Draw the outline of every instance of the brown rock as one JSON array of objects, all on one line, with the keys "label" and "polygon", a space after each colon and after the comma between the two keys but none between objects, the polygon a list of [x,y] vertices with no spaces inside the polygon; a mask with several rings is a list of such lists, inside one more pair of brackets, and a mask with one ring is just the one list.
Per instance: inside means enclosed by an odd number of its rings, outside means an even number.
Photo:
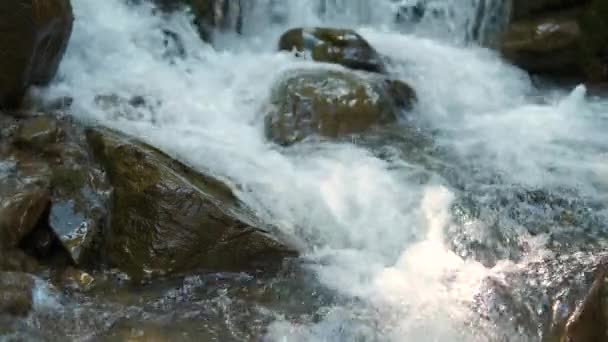
[{"label": "brown rock", "polygon": [[385,71],[385,67],[381,57],[371,45],[361,36],[353,30],[344,29],[322,28],[294,28],[284,33],[280,38],[279,45],[280,50],[290,51],[295,50],[309,54],[312,59],[316,61],[337,64],[353,69],[381,73]]},{"label": "brown rock", "polygon": [[18,246],[22,239],[30,233],[41,219],[43,214],[48,208],[50,204],[50,195],[49,190],[35,186],[30,186],[26,184],[18,184],[20,182],[0,181],[0,232],[1,240],[0,244],[5,248],[14,248]]},{"label": "brown rock", "polygon": [[604,0],[545,0],[537,1],[515,0],[513,4],[513,10],[512,21],[503,37],[502,51],[508,60],[533,74],[539,74],[561,79],[570,78],[598,82],[608,81],[608,2]]},{"label": "brown rock", "polygon": [[603,342],[608,341],[608,268],[603,268],[598,271],[596,278],[587,295],[568,320],[566,325],[565,332],[560,342]]},{"label": "brown rock", "polygon": [[289,145],[315,134],[327,138],[336,138],[365,132],[375,126],[396,122],[400,109],[410,109],[416,99],[415,92],[407,85],[399,81],[388,81],[372,74],[364,76],[353,73],[322,70],[301,70],[295,72],[279,83],[272,95],[270,111],[266,118],[266,134],[269,139],[281,145]]},{"label": "brown rock", "polygon": [[137,279],[145,275],[159,275],[189,271],[199,268],[224,271],[239,271],[252,270],[279,263],[287,256],[294,256],[295,252],[272,237],[268,232],[260,228],[253,218],[224,183],[212,177],[194,172],[156,149],[111,131],[98,129],[89,131],[87,135],[95,154],[107,172],[114,189],[112,199],[111,226],[107,232],[104,247],[112,264]]},{"label": "brown rock", "polygon": [[67,45],[72,29],[73,16],[70,1],[66,0],[5,0],[0,2],[0,45],[3,51],[0,55],[0,107],[10,107],[18,105],[28,86],[33,85],[44,85],[50,82],[56,72]]}]

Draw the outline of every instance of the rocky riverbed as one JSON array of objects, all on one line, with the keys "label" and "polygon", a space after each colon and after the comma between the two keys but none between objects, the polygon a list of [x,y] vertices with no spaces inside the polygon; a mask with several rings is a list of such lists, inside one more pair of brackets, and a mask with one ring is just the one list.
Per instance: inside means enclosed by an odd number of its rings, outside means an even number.
[{"label": "rocky riverbed", "polygon": [[602,342],[608,340],[608,141],[604,136],[608,125],[608,9],[604,1],[430,0],[409,1],[187,0],[70,0],[24,1],[3,0],[0,10],[0,122],[0,341],[487,341]]}]

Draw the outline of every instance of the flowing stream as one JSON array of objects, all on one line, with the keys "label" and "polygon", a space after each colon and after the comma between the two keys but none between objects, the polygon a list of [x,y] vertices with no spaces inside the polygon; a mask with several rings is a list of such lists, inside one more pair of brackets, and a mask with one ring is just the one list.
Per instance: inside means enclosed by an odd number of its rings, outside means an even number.
[{"label": "flowing stream", "polygon": [[[559,275],[592,265],[608,241],[605,207],[608,184],[608,99],[587,95],[585,87],[536,87],[526,74],[501,59],[497,52],[479,46],[499,31],[508,9],[501,1],[429,0],[423,16],[398,9],[409,1],[351,0],[260,0],[242,3],[241,33],[217,32],[212,46],[201,41],[185,10],[162,16],[151,4],[116,0],[72,0],[76,19],[72,38],[55,83],[41,92],[49,99],[67,95],[74,99],[70,114],[82,120],[115,128],[136,136],[199,169],[226,180],[246,204],[301,244],[306,252],[285,274],[263,280],[244,274],[194,275],[132,292],[109,292],[69,301],[42,287],[36,301],[38,313],[23,325],[41,329],[31,335],[87,340],[126,320],[133,335],[152,323],[173,340],[246,341],[535,341],[546,332],[547,293],[556,289]],[[390,58],[389,73],[413,86],[420,100],[412,112],[402,114],[400,129],[389,134],[345,142],[305,142],[289,148],[279,148],[264,137],[264,110],[274,83],[292,70],[306,68],[338,69],[342,67],[309,62],[275,50],[278,38],[287,28],[301,26],[354,27],[382,54]],[[101,104],[97,96],[112,94],[125,99],[142,97],[146,105]],[[553,206],[520,200],[541,193],[560,204]],[[490,278],[512,293],[506,300],[488,286]],[[560,211],[580,213],[583,220],[564,224]],[[527,322],[517,320],[525,310]]]}]

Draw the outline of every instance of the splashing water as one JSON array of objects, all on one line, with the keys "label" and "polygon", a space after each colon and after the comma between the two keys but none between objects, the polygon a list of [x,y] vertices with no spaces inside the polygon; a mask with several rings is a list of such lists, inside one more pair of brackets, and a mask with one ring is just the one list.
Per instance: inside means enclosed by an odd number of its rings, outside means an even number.
[{"label": "splashing water", "polygon": [[[572,188],[593,199],[601,199],[608,184],[606,161],[608,144],[603,137],[608,121],[608,100],[586,98],[584,88],[579,87],[570,94],[543,92],[538,97],[526,74],[502,61],[495,52],[469,45],[471,37],[487,41],[500,24],[496,13],[504,11],[500,1],[425,1],[428,11],[417,25],[404,26],[395,21],[395,14],[406,1],[324,1],[320,2],[259,0],[246,7],[242,35],[219,34],[215,38],[216,48],[201,42],[186,13],[158,17],[149,4],[131,5],[119,0],[72,0],[77,23],[57,81],[43,94],[50,99],[60,96],[73,96],[72,114],[82,120],[112,127],[139,137],[199,169],[216,175],[231,184],[241,199],[264,218],[307,245],[303,259],[321,285],[344,299],[327,307],[319,319],[299,322],[276,315],[265,333],[269,341],[486,341],[510,332],[496,333],[477,319],[472,306],[484,278],[504,272],[499,261],[490,266],[451,250],[447,231],[471,231],[481,242],[490,239],[491,224],[482,218],[467,220],[466,227],[453,216],[453,206],[464,193],[486,198],[477,190],[489,187],[505,192],[512,185],[534,188],[557,187]],[[285,151],[267,142],[263,134],[263,109],[275,80],[291,70],[305,68],[341,68],[300,60],[288,54],[274,51],[278,37],[286,28],[301,25],[346,26],[356,28],[381,53],[391,58],[390,74],[411,84],[420,97],[416,109],[402,119],[429,132],[438,150],[449,150],[459,162],[458,178],[464,181],[454,185],[446,174],[418,166],[407,160],[381,159],[366,146],[341,143],[303,144]],[[508,262],[525,264],[548,246],[537,236],[521,234],[519,243],[537,246],[532,254]],[[99,95],[145,99],[146,105],[135,108],[103,103]],[[168,45],[166,31],[176,32],[180,42]],[[421,168],[429,175],[423,182],[417,176]]]}]

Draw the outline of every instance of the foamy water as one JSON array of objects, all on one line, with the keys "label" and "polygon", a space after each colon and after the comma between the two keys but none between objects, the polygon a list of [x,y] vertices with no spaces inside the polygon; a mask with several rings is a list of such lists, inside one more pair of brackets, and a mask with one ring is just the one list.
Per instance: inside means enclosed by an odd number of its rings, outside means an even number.
[{"label": "foamy water", "polygon": [[[414,181],[417,168],[397,167],[393,161],[382,160],[366,148],[348,143],[305,144],[282,150],[265,139],[263,132],[264,108],[274,83],[292,70],[304,68],[341,69],[337,66],[309,62],[275,51],[276,39],[285,28],[302,24],[356,27],[381,53],[391,58],[390,73],[416,88],[420,100],[413,112],[402,118],[436,134],[434,143],[481,169],[501,175],[502,182],[536,187],[553,186],[573,187],[590,196],[601,196],[596,184],[606,184],[608,143],[603,139],[608,117],[608,102],[586,99],[582,86],[566,94],[542,94],[540,102],[527,75],[502,61],[495,52],[461,43],[476,8],[443,2],[453,13],[443,30],[431,30],[429,23],[407,31],[391,22],[392,4],[367,1],[339,2],[329,16],[319,16],[308,1],[284,1],[283,21],[275,26],[263,22],[265,0],[250,8],[243,38],[228,34],[218,37],[217,49],[200,41],[186,14],[180,12],[168,17],[153,16],[149,5],[129,6],[118,0],[72,0],[77,23],[56,83],[43,93],[48,98],[67,95],[74,98],[71,114],[85,121],[109,126],[139,137],[199,169],[225,179],[242,199],[266,220],[302,242],[307,249],[303,257],[323,285],[352,300],[352,304],[336,306],[318,323],[299,324],[278,318],[270,327],[267,338],[272,341],[349,341],[354,339],[392,341],[485,341],[491,339],[490,331],[476,324],[471,305],[484,277],[502,272],[500,268],[489,269],[474,260],[462,258],[447,247],[445,231],[456,225],[449,210],[462,189],[454,189],[438,174],[424,182]],[[163,29],[178,33],[186,57],[175,57],[164,43]],[[126,100],[121,105],[103,104],[95,97],[113,94]],[[147,105],[135,109],[125,105],[132,96],[143,96]],[[481,234],[488,228],[479,222],[472,229]],[[538,238],[522,236],[542,249]]]}]

